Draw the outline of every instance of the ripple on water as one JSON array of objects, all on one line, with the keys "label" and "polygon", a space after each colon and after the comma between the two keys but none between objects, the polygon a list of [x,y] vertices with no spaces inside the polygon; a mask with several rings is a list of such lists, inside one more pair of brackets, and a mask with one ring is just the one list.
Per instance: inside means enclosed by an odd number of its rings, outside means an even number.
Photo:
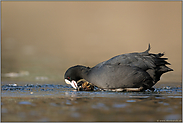
[{"label": "ripple on water", "polygon": [[67,100],[65,104],[68,105],[72,105],[71,101],[69,100]]},{"label": "ripple on water", "polygon": [[170,104],[168,103],[162,102],[158,102],[159,104],[168,105]]},{"label": "ripple on water", "polygon": [[116,108],[123,108],[129,105],[127,104],[123,103],[125,104],[114,104],[113,107]]},{"label": "ripple on water", "polygon": [[136,102],[136,100],[126,100],[126,102]]},{"label": "ripple on water", "polygon": [[145,99],[150,97],[151,96],[147,96],[139,95],[141,96],[133,95],[132,97],[132,95],[128,97],[132,98]]},{"label": "ripple on water", "polygon": [[182,96],[168,96],[166,97],[173,98],[182,98]]},{"label": "ripple on water", "polygon": [[35,106],[35,104],[30,103],[32,102],[26,101],[22,101],[17,104],[24,105],[30,105]]},{"label": "ripple on water", "polygon": [[92,108],[95,109],[100,109],[109,110],[109,108],[103,103],[97,103],[96,105],[92,105]]},{"label": "ripple on water", "polygon": [[154,98],[159,99],[167,99],[165,97],[161,97],[157,96]]}]

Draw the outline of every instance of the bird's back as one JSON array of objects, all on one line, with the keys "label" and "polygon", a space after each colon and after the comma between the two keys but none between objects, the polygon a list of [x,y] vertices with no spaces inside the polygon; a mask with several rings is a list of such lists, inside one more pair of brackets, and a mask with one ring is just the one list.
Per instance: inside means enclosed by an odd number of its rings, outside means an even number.
[{"label": "bird's back", "polygon": [[[149,53],[150,48],[150,44],[148,48],[146,51],[138,53],[129,53],[116,56],[106,61],[100,63],[91,69],[92,71],[92,75],[91,73],[92,78],[95,78],[90,82],[94,81],[95,81],[94,85],[95,84],[97,79],[99,80],[98,76],[102,77],[100,78],[100,82],[98,81],[101,85],[99,86],[103,86],[108,87],[112,82],[115,87],[121,83],[124,85],[123,83],[127,83],[128,85],[132,85],[131,83],[137,82],[135,80],[137,77],[142,84],[142,80],[140,79],[144,79],[143,75],[144,76],[149,79],[150,76],[154,84],[158,81],[159,81],[162,74],[169,71],[173,71],[173,70],[165,65],[169,64],[171,64],[166,61],[168,59],[166,58],[160,58],[165,54],[161,53],[155,54]],[[127,78],[129,79],[125,79],[125,77]]]}]

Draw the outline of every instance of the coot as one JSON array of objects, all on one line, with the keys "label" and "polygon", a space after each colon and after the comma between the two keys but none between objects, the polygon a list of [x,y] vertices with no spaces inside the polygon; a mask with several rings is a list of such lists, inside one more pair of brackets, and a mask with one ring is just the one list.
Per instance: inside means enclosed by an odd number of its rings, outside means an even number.
[{"label": "coot", "polygon": [[94,85],[102,89],[123,89],[135,91],[140,91],[148,89],[151,89],[153,85],[154,85],[159,81],[162,74],[168,72],[168,71],[172,71],[174,70],[166,66],[171,64],[166,61],[169,58],[161,58],[164,54],[165,53],[152,54],[154,53],[149,53],[150,47],[150,43],[149,46],[147,50],[143,52],[137,53],[138,52],[124,54],[113,57],[110,59],[106,61],[102,62],[91,68],[82,65],[78,65],[70,67],[65,73],[64,77],[67,84],[71,84],[73,88],[77,89],[78,88],[77,83],[80,79],[84,79],[93,85]]}]

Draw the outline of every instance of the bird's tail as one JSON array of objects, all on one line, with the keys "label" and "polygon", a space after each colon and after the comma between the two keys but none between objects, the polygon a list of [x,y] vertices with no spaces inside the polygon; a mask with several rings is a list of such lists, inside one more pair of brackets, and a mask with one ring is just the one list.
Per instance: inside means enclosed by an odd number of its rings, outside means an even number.
[{"label": "bird's tail", "polygon": [[163,54],[165,53],[159,53],[157,54],[148,54],[152,56],[155,61],[155,63],[156,67],[153,69],[151,69],[147,70],[147,71],[153,79],[155,83],[156,82],[159,81],[162,74],[170,71],[172,71],[174,70],[170,68],[165,65],[170,65],[170,63],[165,60],[168,60],[168,58],[160,58],[165,55]]}]

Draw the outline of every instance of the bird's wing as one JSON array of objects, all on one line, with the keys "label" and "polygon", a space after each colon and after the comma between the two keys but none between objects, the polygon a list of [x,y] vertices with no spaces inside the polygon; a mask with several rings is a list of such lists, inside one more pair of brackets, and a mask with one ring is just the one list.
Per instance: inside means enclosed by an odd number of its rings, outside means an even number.
[{"label": "bird's wing", "polygon": [[156,68],[158,66],[164,65],[163,66],[166,64],[171,64],[164,60],[167,60],[167,58],[159,58],[165,54],[161,53],[155,54],[149,53],[150,48],[150,44],[148,48],[145,52],[137,53],[131,53],[119,55],[112,58],[106,61],[99,65],[110,64],[118,64],[134,66],[138,67],[144,70],[150,69],[152,68]]}]

